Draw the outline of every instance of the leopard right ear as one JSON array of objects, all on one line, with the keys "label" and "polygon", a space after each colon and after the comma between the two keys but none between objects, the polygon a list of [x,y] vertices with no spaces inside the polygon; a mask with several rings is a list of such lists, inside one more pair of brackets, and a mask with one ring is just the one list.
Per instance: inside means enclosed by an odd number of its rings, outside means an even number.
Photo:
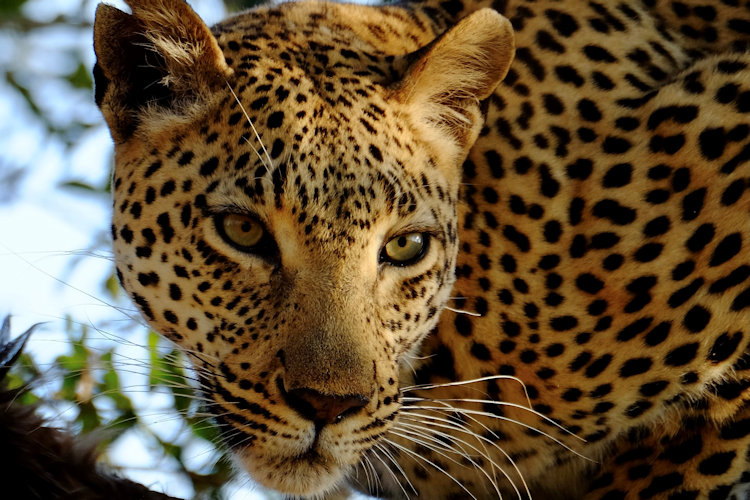
[{"label": "leopard right ear", "polygon": [[97,60],[94,70],[95,98],[107,122],[116,143],[125,142],[131,137],[148,112],[166,112],[183,114],[206,100],[213,90],[225,85],[232,73],[215,38],[200,18],[184,0],[125,0],[132,10],[132,15],[105,4],[100,4],[97,9],[94,27],[94,44]]}]

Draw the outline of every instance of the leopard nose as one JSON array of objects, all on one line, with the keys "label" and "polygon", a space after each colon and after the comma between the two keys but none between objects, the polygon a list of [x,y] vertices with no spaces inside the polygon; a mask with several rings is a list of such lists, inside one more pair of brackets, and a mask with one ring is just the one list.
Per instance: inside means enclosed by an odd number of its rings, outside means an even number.
[{"label": "leopard nose", "polygon": [[319,429],[326,425],[337,423],[354,414],[369,403],[369,398],[362,395],[326,395],[312,389],[300,388],[287,391],[282,390],[285,400],[289,406],[304,418],[314,422]]}]

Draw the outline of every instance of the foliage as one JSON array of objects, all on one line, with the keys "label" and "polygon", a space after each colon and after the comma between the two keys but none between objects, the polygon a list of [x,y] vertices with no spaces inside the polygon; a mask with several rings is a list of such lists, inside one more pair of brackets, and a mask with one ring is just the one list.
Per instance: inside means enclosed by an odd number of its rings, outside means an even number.
[{"label": "foliage", "polygon": [[[69,318],[59,327],[66,337],[66,352],[56,357],[50,365],[41,366],[32,350],[24,353],[8,377],[12,387],[31,386],[18,402],[40,405],[40,411],[54,419],[53,423],[81,434],[95,433],[102,443],[104,460],[112,467],[127,473],[110,450],[136,435],[155,456],[156,467],[168,470],[193,486],[197,498],[218,499],[225,497],[221,487],[230,479],[231,467],[226,453],[208,444],[217,442],[218,431],[203,411],[183,355],[174,347],[153,332],[148,334],[139,360],[130,359],[120,351],[127,343],[115,335],[107,342],[102,341],[102,333],[85,325],[86,318]],[[78,195],[108,198],[111,152],[102,163],[86,165],[88,176],[82,177],[80,165],[76,165],[75,153],[95,130],[103,130],[104,126],[93,101],[91,33],[95,3],[90,0],[68,0],[64,3],[44,0],[0,0],[0,203],[11,203],[18,197],[19,187],[47,161],[51,150],[59,167],[57,189]],[[114,272],[100,277],[101,299],[126,308]],[[92,235],[93,242],[86,255],[72,257],[69,264],[71,274],[79,261],[91,252],[109,253],[108,234]],[[143,393],[168,401],[167,407],[143,407]],[[255,0],[231,0],[226,2],[227,11],[233,11],[253,6]],[[30,147],[11,148],[28,135],[34,138]],[[196,449],[209,450],[197,466],[194,454]],[[169,421],[171,430],[166,433],[153,423]]]}]

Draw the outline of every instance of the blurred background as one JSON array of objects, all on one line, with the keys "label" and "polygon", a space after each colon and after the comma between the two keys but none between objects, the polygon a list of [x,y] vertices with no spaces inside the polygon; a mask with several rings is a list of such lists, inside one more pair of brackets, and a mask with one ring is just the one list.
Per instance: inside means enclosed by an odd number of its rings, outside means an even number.
[{"label": "blurred background", "polygon": [[[14,386],[31,386],[23,402],[40,404],[40,411],[56,425],[76,433],[97,433],[105,445],[103,460],[121,473],[154,489],[182,498],[221,499],[275,498],[243,478],[230,480],[231,464],[223,452],[210,444],[216,433],[210,421],[203,417],[191,390],[190,373],[183,368],[183,360],[170,344],[148,330],[114,279],[108,230],[110,213],[109,184],[113,159],[111,140],[93,100],[91,69],[93,65],[92,26],[97,0],[0,0],[0,318],[11,313],[13,338],[35,323],[41,323],[9,381]],[[209,25],[231,13],[252,6],[254,0],[190,0],[192,6]],[[111,4],[126,10],[123,1],[109,0]]]}]

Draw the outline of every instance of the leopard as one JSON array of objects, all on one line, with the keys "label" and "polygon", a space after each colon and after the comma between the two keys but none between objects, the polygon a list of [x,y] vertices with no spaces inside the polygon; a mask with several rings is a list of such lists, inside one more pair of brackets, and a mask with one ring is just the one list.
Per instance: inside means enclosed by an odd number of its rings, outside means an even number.
[{"label": "leopard", "polygon": [[117,277],[148,324],[187,353],[202,395],[239,472],[291,498],[323,498],[349,488],[382,498],[689,499],[747,498],[750,469],[750,2],[744,0],[421,0],[365,5],[308,0],[255,7],[208,27],[184,0],[126,0],[130,12],[100,4],[94,24],[95,96],[114,141],[112,238]]}]

